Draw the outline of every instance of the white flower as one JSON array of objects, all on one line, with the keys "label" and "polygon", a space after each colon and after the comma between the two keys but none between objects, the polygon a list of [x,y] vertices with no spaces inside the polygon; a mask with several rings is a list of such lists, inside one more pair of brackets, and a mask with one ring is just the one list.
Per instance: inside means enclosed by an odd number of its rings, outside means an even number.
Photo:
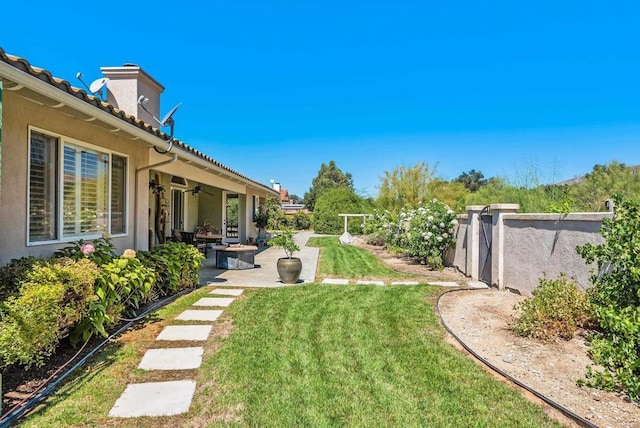
[{"label": "white flower", "polygon": [[434,217],[430,215],[430,216],[427,217],[427,220],[430,222],[434,220]]},{"label": "white flower", "polygon": [[442,242],[443,241],[443,237],[441,236],[439,236],[436,238],[438,242]]},{"label": "white flower", "polygon": [[439,227],[445,227],[445,225],[442,221],[439,225],[441,226]]}]

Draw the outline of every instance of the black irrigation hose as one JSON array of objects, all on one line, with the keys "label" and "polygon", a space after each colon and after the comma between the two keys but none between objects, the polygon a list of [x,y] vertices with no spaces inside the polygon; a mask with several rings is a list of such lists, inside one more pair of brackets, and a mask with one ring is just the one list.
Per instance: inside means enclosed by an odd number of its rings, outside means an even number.
[{"label": "black irrigation hose", "polygon": [[467,351],[489,368],[511,382],[531,393],[581,426],[587,428],[598,428],[597,426],[547,397],[509,375],[495,366],[475,352],[464,342],[448,327],[443,318],[440,309],[440,300],[442,296],[449,293],[461,291],[468,291],[472,290],[479,291],[482,289],[462,288],[449,290],[441,294],[438,298],[436,304],[436,308],[442,324],[449,334]]},{"label": "black irrigation hose", "polygon": [[193,288],[189,288],[155,303],[151,305],[137,317],[129,321],[114,333],[109,336],[68,370],[52,382],[40,392],[29,400],[22,406],[13,411],[0,416],[0,428],[5,428],[9,427],[33,408],[55,390],[58,385],[78,368],[82,366],[90,358],[98,351],[108,344],[113,339],[129,329],[134,323],[160,308],[170,303],[179,297],[193,291]]}]

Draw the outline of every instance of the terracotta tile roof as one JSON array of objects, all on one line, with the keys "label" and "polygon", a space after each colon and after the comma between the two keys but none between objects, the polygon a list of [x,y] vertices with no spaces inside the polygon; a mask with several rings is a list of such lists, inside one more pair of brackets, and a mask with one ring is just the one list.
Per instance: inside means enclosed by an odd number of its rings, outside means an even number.
[{"label": "terracotta tile roof", "polygon": [[[98,98],[88,94],[83,90],[72,86],[68,81],[53,76],[48,70],[32,66],[26,59],[8,54],[0,46],[0,61],[5,63],[50,85],[81,100],[94,107],[102,110],[125,122],[129,123],[145,131],[154,136],[168,141],[170,136],[149,124],[134,117],[108,103],[104,102]],[[232,169],[201,152],[174,138],[174,147],[177,147],[186,152],[196,156],[242,179],[255,186],[274,192],[271,187],[258,182]]]}]

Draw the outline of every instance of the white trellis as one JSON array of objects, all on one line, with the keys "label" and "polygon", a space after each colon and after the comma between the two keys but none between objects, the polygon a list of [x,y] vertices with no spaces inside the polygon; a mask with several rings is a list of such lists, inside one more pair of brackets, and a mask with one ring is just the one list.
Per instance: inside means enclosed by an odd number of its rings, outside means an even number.
[{"label": "white trellis", "polygon": [[364,223],[366,224],[366,219],[372,215],[370,214],[337,214],[341,217],[344,217],[344,233],[340,237],[340,241],[342,244],[349,245],[353,243],[353,238],[348,232],[348,219],[351,217],[358,217],[362,218]]}]

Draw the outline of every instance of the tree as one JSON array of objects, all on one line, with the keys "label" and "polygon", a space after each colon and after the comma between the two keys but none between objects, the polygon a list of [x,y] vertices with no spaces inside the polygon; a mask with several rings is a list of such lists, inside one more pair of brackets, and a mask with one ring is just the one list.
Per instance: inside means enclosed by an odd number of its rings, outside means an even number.
[{"label": "tree", "polygon": [[268,221],[268,227],[273,230],[278,230],[285,226],[286,226],[287,221],[286,217],[284,213],[281,209],[279,202],[274,198],[270,197],[267,199],[266,210]]},{"label": "tree", "polygon": [[454,181],[462,183],[469,191],[474,192],[478,191],[481,187],[487,184],[487,179],[484,179],[483,173],[474,169],[473,169],[468,172],[464,172],[458,177]]},{"label": "tree", "polygon": [[384,176],[380,178],[381,182],[379,189],[378,204],[380,208],[394,211],[398,211],[402,208],[416,208],[420,202],[428,200],[429,194],[428,184],[434,179],[435,172],[435,168],[431,169],[427,163],[423,162],[418,162],[412,167],[402,166],[395,168],[392,172],[384,171]]},{"label": "tree", "polygon": [[465,202],[466,198],[470,193],[468,189],[461,183],[457,181],[448,181],[437,179],[433,179],[428,185],[429,198],[435,198],[442,202],[458,213],[464,211],[466,204]]},{"label": "tree", "polygon": [[614,161],[606,165],[595,165],[592,172],[586,175],[581,183],[571,186],[569,193],[571,198],[575,201],[575,205],[580,209],[590,211],[601,211],[605,210],[604,201],[613,197],[614,194],[618,194],[623,197],[637,201],[640,194],[640,169],[637,167],[630,167],[616,161]]},{"label": "tree", "polygon": [[[344,219],[337,214],[346,213],[351,213],[356,214],[365,212],[365,202],[351,189],[343,187],[339,188],[328,189],[319,196],[313,216],[313,225],[315,233],[336,234],[340,234],[344,232]],[[353,234],[361,234],[361,222],[353,219],[348,224],[349,232]]]},{"label": "tree", "polygon": [[345,188],[351,190],[353,193],[353,180],[351,174],[342,172],[337,166],[335,161],[331,160],[328,165],[323,163],[321,166],[317,176],[313,179],[311,188],[305,194],[303,202],[310,211],[314,211],[316,202],[320,195],[328,189],[335,188]]}]

